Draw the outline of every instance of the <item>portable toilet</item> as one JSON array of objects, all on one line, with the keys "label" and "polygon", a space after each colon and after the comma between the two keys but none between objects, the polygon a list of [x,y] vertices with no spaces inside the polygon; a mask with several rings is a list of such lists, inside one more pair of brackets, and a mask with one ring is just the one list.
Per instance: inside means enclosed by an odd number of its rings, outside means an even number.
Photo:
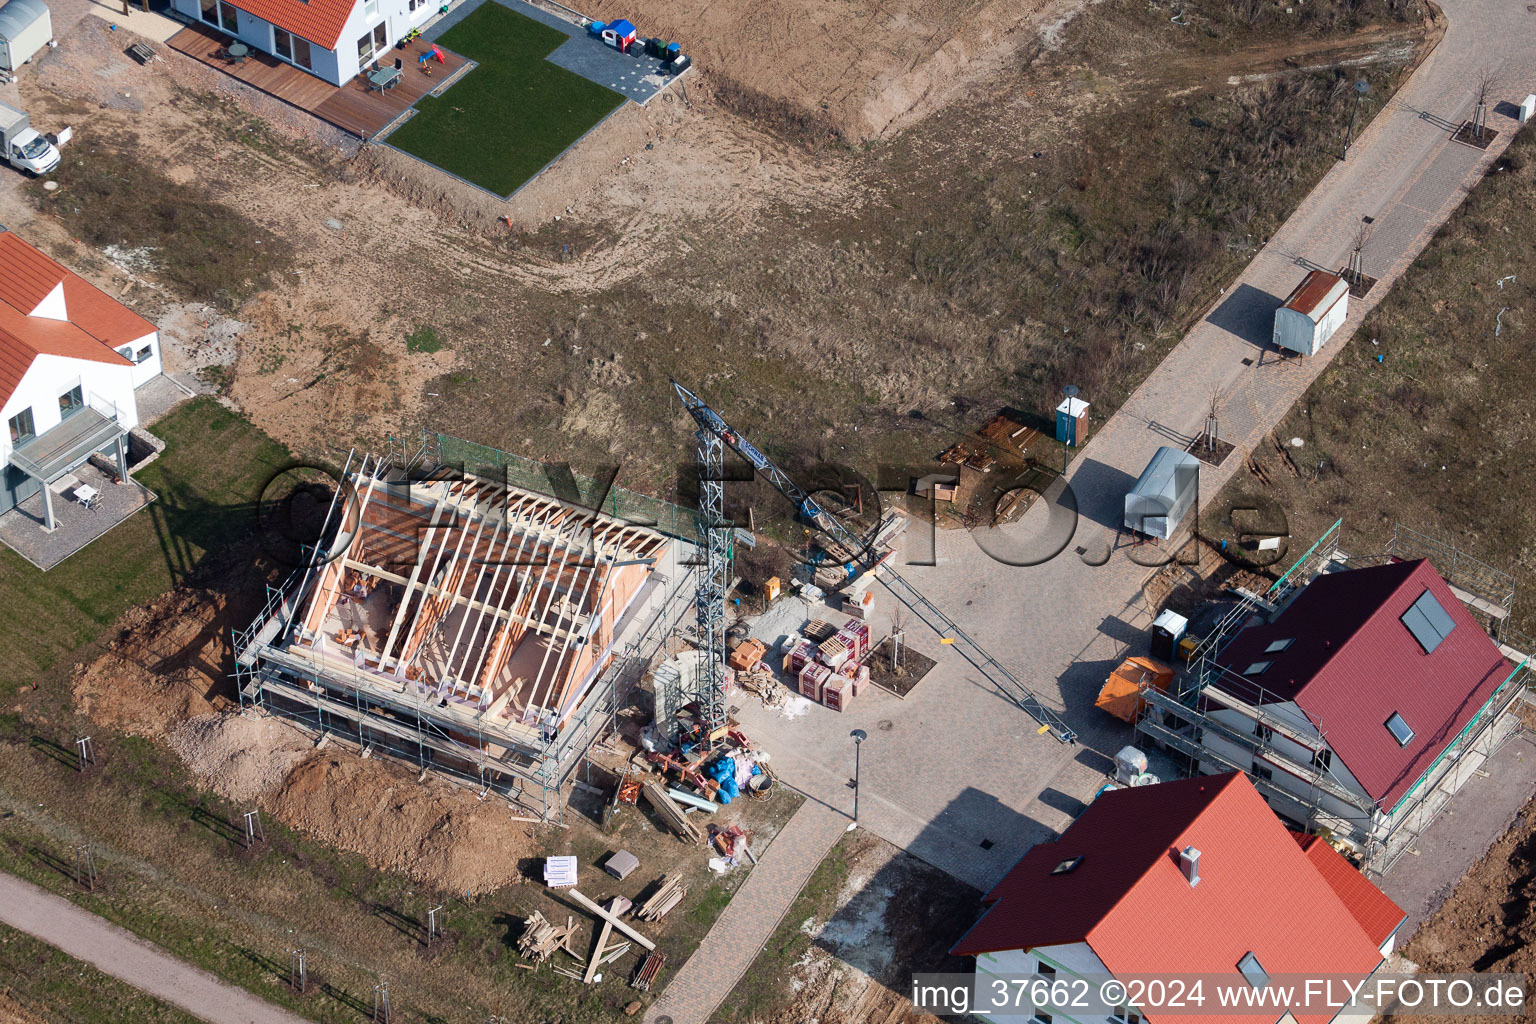
[{"label": "portable toilet", "polygon": [[42,0],[0,0],[0,69],[12,73],[22,64],[28,61],[53,38],[50,10]]},{"label": "portable toilet", "polygon": [[1080,437],[1086,432],[1089,404],[1077,397],[1068,397],[1056,409],[1056,440],[1072,446],[1078,445]]},{"label": "portable toilet", "polygon": [[1306,355],[1314,355],[1344,323],[1347,316],[1348,284],[1340,275],[1314,269],[1308,274],[1276,312],[1273,330],[1273,341],[1276,347],[1290,350]]},{"label": "portable toilet", "polygon": [[1164,610],[1153,623],[1150,647],[1153,657],[1170,660],[1184,638],[1188,628],[1188,618],[1170,610]]},{"label": "portable toilet", "polygon": [[[1179,449],[1164,446],[1160,448],[1126,496],[1124,506],[1124,524],[1126,528],[1151,538],[1168,539],[1176,535],[1179,527],[1198,495],[1199,471],[1200,462],[1196,457]],[[1165,657],[1173,658],[1170,651]]]},{"label": "portable toilet", "polygon": [[629,20],[620,19],[605,26],[601,31],[601,38],[604,43],[613,47],[622,53],[627,53],[630,46],[636,41],[637,33],[636,27]]}]

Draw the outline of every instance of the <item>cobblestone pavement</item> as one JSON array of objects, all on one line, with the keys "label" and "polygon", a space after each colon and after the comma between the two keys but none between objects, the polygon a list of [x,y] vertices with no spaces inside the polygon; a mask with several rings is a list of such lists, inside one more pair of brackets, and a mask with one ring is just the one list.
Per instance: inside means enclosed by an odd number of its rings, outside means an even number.
[{"label": "cobblestone pavement", "polygon": [[759,861],[699,947],[675,975],[644,1018],[649,1023],[669,1018],[679,1024],[702,1024],[736,984],[764,946],[811,875],[847,829],[850,818],[842,812],[809,799],[759,856]]},{"label": "cobblestone pavement", "polygon": [[[907,615],[914,645],[939,659],[939,665],[904,700],[872,688],[841,715],[818,706],[791,720],[744,695],[737,714],[749,732],[770,751],[778,774],[811,797],[798,816],[851,807],[852,728],[864,728],[861,825],[979,889],[993,885],[1029,847],[1064,830],[1102,783],[1114,752],[1131,740],[1130,727],[1093,709],[1093,699],[1111,667],[1144,644],[1151,617],[1142,589],[1154,569],[1119,537],[1123,495],[1160,445],[1183,442],[1201,430],[1213,394],[1221,394],[1221,434],[1238,446],[1219,468],[1203,472],[1202,491],[1213,496],[1346,343],[1369,310],[1382,298],[1508,141],[1517,123],[1500,111],[1489,116],[1500,136],[1486,152],[1450,142],[1451,130],[1472,113],[1472,83],[1483,68],[1497,68],[1499,101],[1515,105],[1536,86],[1536,15],[1520,4],[1488,0],[1444,0],[1449,29],[1437,48],[1207,314],[1084,448],[1069,472],[1070,495],[1058,488],[1014,526],[970,535],[906,536],[904,558],[899,570],[1068,720],[1080,737],[1074,748],[1039,735],[1034,721]],[[1316,358],[1280,360],[1267,348],[1272,313],[1309,268],[1343,266],[1355,228],[1368,215],[1376,231],[1364,254],[1365,270],[1380,281],[1365,300],[1352,301],[1347,325]],[[689,972],[688,1012],[666,1009],[679,1024],[703,1022],[740,975],[702,963]],[[742,891],[730,907],[763,922],[779,918],[797,890],[776,884]],[[1414,888],[1433,892],[1451,885],[1478,851],[1427,860]],[[877,587],[876,633],[889,631],[895,598]],[[759,948],[769,931],[733,939]],[[712,998],[697,995],[706,980],[715,985]]]}]

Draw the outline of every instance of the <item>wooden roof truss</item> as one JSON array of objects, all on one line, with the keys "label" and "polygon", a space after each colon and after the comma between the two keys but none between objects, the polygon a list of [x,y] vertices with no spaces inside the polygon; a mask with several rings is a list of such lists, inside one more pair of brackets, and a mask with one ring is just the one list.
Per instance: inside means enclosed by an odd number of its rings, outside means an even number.
[{"label": "wooden roof truss", "polygon": [[[363,652],[384,676],[428,686],[437,696],[472,705],[481,718],[515,719],[530,726],[570,703],[573,673],[585,645],[599,635],[610,640],[616,623],[605,623],[602,600],[617,564],[657,558],[669,541],[655,531],[541,495],[474,478],[393,484],[376,473],[355,482],[356,505],[347,522],[356,523],[348,553],[328,564],[319,576],[303,626],[310,637],[319,635],[352,573],[393,584],[399,599],[379,650]],[[518,681],[500,678],[530,633],[543,640],[537,671],[519,700]],[[405,565],[373,553],[414,541],[415,560],[405,575]],[[415,520],[415,539],[405,532]]]}]

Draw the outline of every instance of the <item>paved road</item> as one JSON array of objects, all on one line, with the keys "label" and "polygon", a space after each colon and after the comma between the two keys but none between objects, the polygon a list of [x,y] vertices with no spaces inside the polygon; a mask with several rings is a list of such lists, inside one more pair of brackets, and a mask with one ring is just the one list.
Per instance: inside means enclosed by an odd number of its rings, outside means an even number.
[{"label": "paved road", "polygon": [[178,960],[153,945],[65,900],[8,874],[0,873],[0,921],[46,942],[143,991],[213,1024],[307,1024],[306,1019],[260,1000],[243,989],[223,982],[205,971]]}]

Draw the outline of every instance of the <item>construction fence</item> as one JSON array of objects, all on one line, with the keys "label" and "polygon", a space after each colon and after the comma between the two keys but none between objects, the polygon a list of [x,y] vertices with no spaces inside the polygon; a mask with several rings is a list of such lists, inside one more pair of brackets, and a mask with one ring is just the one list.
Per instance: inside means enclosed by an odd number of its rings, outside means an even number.
[{"label": "construction fence", "polygon": [[647,526],[664,534],[692,542],[697,536],[697,512],[664,500],[640,494],[574,471],[568,466],[548,464],[439,432],[424,432],[424,444],[435,456],[435,465],[461,467],[465,473],[504,482],[525,490],[598,511],[629,523]]}]

